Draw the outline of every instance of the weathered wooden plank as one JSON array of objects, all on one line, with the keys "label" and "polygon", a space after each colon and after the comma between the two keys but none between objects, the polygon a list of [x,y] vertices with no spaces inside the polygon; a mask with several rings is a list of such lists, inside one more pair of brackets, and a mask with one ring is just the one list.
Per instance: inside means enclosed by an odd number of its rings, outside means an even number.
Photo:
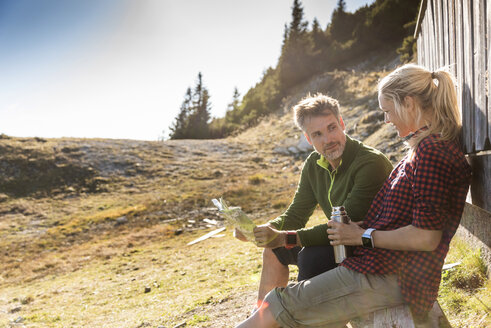
[{"label": "weathered wooden plank", "polygon": [[[417,57],[416,59],[418,64],[423,65],[424,53],[424,37],[423,33],[419,32],[419,33],[417,36],[416,43],[417,41]],[[421,24],[420,31],[421,31],[422,26]]]},{"label": "weathered wooden plank", "polygon": [[[428,65],[428,49],[427,42],[428,44],[427,24],[427,20],[429,19],[425,16],[422,21],[421,24],[421,28],[420,37],[422,37],[422,47],[423,51],[420,57],[418,54],[418,62],[418,63],[423,66],[427,67]],[[418,52],[419,54],[419,46],[418,48]]]},{"label": "weathered wooden plank", "polygon": [[487,141],[487,146],[491,146],[491,114],[491,71],[490,73],[491,67],[491,0],[487,0],[486,3],[487,10],[486,11],[487,40],[487,73],[486,78],[487,84],[486,82],[487,108],[487,137],[488,143]]},{"label": "weathered wooden plank", "polygon": [[[430,17],[428,17],[432,14],[430,13],[427,8],[427,12],[424,21],[425,42],[425,53],[424,66],[428,68],[432,67],[431,66],[431,58],[432,54],[430,45],[432,38],[431,39],[432,31],[430,25]],[[430,4],[427,5],[430,6]]]},{"label": "weathered wooden plank", "polygon": [[443,41],[444,36],[442,11],[442,0],[434,0],[434,16],[435,22],[436,42],[435,46],[436,50],[436,55],[435,57],[436,61],[436,65],[435,69],[444,66],[445,58],[444,60],[445,49],[445,45]]},{"label": "weathered wooden plank", "polygon": [[473,12],[474,18],[474,84],[474,97],[473,97],[475,105],[473,114],[475,151],[481,151],[485,149],[485,142],[488,128],[488,124],[486,98],[486,74],[487,70],[486,51],[486,21],[485,0],[474,0]]},{"label": "weathered wooden plank", "polygon": [[472,174],[471,190],[472,204],[478,206],[487,210],[487,211],[491,212],[491,155],[482,155],[480,156],[469,156],[469,160],[472,168],[473,176]]},{"label": "weathered wooden plank", "polygon": [[429,38],[428,42],[428,48],[429,62],[427,68],[431,70],[434,70],[436,65],[436,59],[435,61],[436,53],[435,45],[436,43],[435,29],[434,16],[434,9],[433,11],[434,6],[433,1],[429,0],[428,2],[427,13],[428,20],[427,22],[428,26],[427,33]]},{"label": "weathered wooden plank", "polygon": [[449,45],[449,59],[450,71],[452,72],[453,76],[457,76],[456,57],[456,29],[455,6],[455,0],[447,0],[448,19],[449,31],[448,39]]},{"label": "weathered wooden plank", "polygon": [[473,51],[474,47],[473,32],[473,0],[465,0],[463,3],[463,10],[464,46],[464,75],[463,98],[464,114],[463,118],[464,136],[464,144],[466,153],[472,153],[474,150],[474,116],[473,114],[475,110],[474,95],[475,95],[474,88],[474,58]]},{"label": "weathered wooden plank", "polygon": [[444,55],[444,59],[443,66],[449,67],[448,66],[450,63],[450,42],[449,38],[450,34],[449,19],[449,13],[448,0],[442,0],[442,4],[443,26],[443,44],[445,52]]},{"label": "weathered wooden plank", "polygon": [[464,112],[469,109],[464,107],[464,99],[463,95],[464,85],[464,72],[465,68],[464,63],[464,44],[463,9],[463,5],[462,0],[455,0],[455,15],[456,37],[456,67],[457,75],[456,73],[458,87],[457,91],[458,103],[462,113],[462,119],[464,116]]}]

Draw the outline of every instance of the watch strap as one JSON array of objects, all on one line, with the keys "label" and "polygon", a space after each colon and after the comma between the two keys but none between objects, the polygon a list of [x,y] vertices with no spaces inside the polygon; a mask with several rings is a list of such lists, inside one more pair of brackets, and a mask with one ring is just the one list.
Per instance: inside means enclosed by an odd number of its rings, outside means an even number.
[{"label": "watch strap", "polygon": [[285,248],[287,249],[291,249],[297,246],[297,232],[295,231],[287,231],[286,238]]},{"label": "watch strap", "polygon": [[365,248],[374,248],[374,242],[373,244],[372,233],[377,229],[371,228],[367,228],[369,229],[366,229],[362,236],[362,246]]}]

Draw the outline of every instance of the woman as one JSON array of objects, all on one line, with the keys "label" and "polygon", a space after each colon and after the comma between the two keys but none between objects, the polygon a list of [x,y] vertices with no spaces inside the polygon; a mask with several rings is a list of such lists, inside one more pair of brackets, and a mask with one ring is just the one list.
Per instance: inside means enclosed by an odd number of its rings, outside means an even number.
[{"label": "woman", "polygon": [[454,83],[450,74],[441,70],[432,72],[415,65],[405,65],[392,72],[379,82],[379,105],[385,116],[385,122],[393,125],[400,136],[406,139],[409,150],[393,171],[375,198],[364,222],[361,226],[354,223],[346,224],[329,221],[327,232],[332,245],[356,245],[354,256],[343,261],[339,267],[315,277],[284,288],[277,288],[269,293],[259,311],[237,327],[342,327],[352,318],[383,308],[408,303],[416,320],[423,320],[436,300],[444,259],[448,251],[450,241],[459,225],[471,176],[470,168],[459,146],[461,123]]}]

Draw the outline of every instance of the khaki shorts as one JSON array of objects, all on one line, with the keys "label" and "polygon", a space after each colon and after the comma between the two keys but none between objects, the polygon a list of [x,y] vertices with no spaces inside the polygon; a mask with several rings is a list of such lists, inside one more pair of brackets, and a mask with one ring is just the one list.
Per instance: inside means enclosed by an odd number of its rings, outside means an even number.
[{"label": "khaki shorts", "polygon": [[277,288],[271,291],[265,298],[265,304],[272,312],[278,323],[283,327],[343,327],[350,319],[387,307],[395,306],[404,303],[395,275],[365,275],[340,266],[334,269],[309,279],[290,285],[285,288]]}]

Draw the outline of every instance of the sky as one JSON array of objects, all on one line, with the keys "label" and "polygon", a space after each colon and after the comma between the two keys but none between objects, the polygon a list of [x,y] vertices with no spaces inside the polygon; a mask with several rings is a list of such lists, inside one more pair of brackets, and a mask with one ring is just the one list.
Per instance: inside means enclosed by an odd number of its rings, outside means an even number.
[{"label": "sky", "polygon": [[[203,74],[203,82],[211,94],[212,117],[223,117],[236,86],[242,96],[260,80],[263,73],[268,67],[275,67],[279,58],[285,23],[290,24],[292,0],[34,0],[0,0],[0,134],[18,137],[30,137],[57,138],[62,137],[155,140],[168,136],[169,128],[177,114],[187,88],[194,86],[199,72]],[[338,0],[303,0],[304,17],[310,24],[316,17],[324,29],[328,23]],[[351,12],[374,0],[346,0],[347,11]]]}]

